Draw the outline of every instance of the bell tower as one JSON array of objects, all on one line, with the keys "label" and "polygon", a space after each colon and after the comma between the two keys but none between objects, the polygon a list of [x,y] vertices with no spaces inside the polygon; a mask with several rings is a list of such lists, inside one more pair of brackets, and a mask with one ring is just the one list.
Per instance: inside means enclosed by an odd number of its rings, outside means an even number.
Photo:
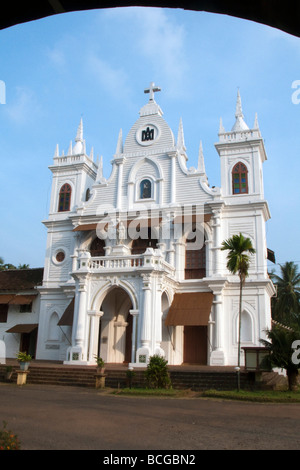
[{"label": "bell tower", "polygon": [[257,115],[255,117],[253,128],[249,128],[244,119],[241,102],[241,97],[238,90],[235,117],[235,122],[230,132],[226,132],[220,120],[219,141],[215,145],[220,157],[221,163],[221,193],[224,198],[234,198],[235,202],[242,201],[257,199],[264,199],[263,176],[263,163],[267,158],[263,141],[258,124]]}]

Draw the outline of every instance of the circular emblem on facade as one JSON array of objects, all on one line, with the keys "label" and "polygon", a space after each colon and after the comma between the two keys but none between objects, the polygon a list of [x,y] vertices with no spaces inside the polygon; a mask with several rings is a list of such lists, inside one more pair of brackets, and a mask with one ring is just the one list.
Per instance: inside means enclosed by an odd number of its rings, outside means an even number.
[{"label": "circular emblem on facade", "polygon": [[63,249],[59,248],[54,251],[51,258],[53,264],[57,266],[63,264],[66,260],[66,251]]},{"label": "circular emblem on facade", "polygon": [[136,139],[139,144],[143,146],[147,146],[152,144],[158,140],[160,136],[160,132],[159,128],[155,125],[151,124],[147,124],[142,126],[137,130],[136,135]]}]

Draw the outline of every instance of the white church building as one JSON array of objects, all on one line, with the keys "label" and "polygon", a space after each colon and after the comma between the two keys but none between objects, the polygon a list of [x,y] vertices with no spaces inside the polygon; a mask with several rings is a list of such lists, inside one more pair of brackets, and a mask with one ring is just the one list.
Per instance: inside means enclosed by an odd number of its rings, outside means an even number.
[{"label": "white church building", "polygon": [[70,144],[67,154],[60,154],[57,145],[51,170],[53,177],[49,217],[44,223],[47,228],[47,243],[42,285],[37,288],[39,293],[39,312],[36,359],[63,361],[67,364],[95,364],[95,356],[101,356],[106,363],[127,363],[135,367],[146,365],[149,357],[155,354],[163,355],[170,364],[236,365],[238,341],[239,280],[226,269],[226,252],[220,250],[222,241],[240,232],[251,239],[255,250],[243,293],[241,346],[261,346],[260,338],[265,337],[264,329],[271,327],[270,297],[275,293],[267,272],[267,249],[265,225],[270,216],[268,205],[264,198],[263,164],[266,159],[264,144],[256,118],[251,130],[244,121],[239,92],[232,130],[227,133],[220,123],[219,139],[215,146],[220,158],[221,187],[209,187],[200,143],[198,168],[188,168],[183,127],[180,119],[177,139],[164,119],[162,110],[156,100],[159,89],[152,82],[147,90],[147,101],[125,139],[120,132],[109,178],[103,177],[102,160],[95,162],[92,154],[87,156],[81,119],[74,144]]}]

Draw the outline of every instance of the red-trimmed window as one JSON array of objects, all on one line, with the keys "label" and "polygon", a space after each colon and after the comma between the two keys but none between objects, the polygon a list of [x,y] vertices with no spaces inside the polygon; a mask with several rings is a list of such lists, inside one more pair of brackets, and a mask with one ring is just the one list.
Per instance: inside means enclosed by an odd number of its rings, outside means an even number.
[{"label": "red-trimmed window", "polygon": [[232,171],[232,180],[233,194],[247,194],[248,192],[248,171],[246,165],[240,162],[238,162],[234,167]]},{"label": "red-trimmed window", "polygon": [[70,210],[71,194],[71,186],[68,184],[64,184],[61,188],[59,195],[59,201],[58,210],[59,212],[68,211]]}]

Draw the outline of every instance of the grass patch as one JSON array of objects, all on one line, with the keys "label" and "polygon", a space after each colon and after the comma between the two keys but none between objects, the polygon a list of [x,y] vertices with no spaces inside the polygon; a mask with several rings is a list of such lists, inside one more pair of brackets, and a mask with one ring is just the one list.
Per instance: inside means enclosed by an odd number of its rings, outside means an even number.
[{"label": "grass patch", "polygon": [[165,389],[136,388],[122,388],[124,389],[120,389],[112,391],[112,394],[117,395],[136,396],[167,397],[173,397],[177,398],[179,397],[186,396],[188,392],[188,391],[183,390]]},{"label": "grass patch", "polygon": [[300,403],[300,391],[293,392],[291,391],[249,391],[245,390],[235,391],[227,391],[207,390],[202,393],[202,397],[207,397],[225,399],[267,403],[265,402],[276,403]]},{"label": "grass patch", "polygon": [[189,389],[184,390],[174,389],[154,389],[138,387],[131,387],[133,388],[111,389],[108,393],[118,396],[153,397],[180,398],[188,398],[197,399],[206,398],[222,399],[263,403],[300,403],[300,391],[295,392],[287,391],[256,391],[240,390],[239,392],[234,390],[230,391],[209,390],[203,391],[193,391]]}]

